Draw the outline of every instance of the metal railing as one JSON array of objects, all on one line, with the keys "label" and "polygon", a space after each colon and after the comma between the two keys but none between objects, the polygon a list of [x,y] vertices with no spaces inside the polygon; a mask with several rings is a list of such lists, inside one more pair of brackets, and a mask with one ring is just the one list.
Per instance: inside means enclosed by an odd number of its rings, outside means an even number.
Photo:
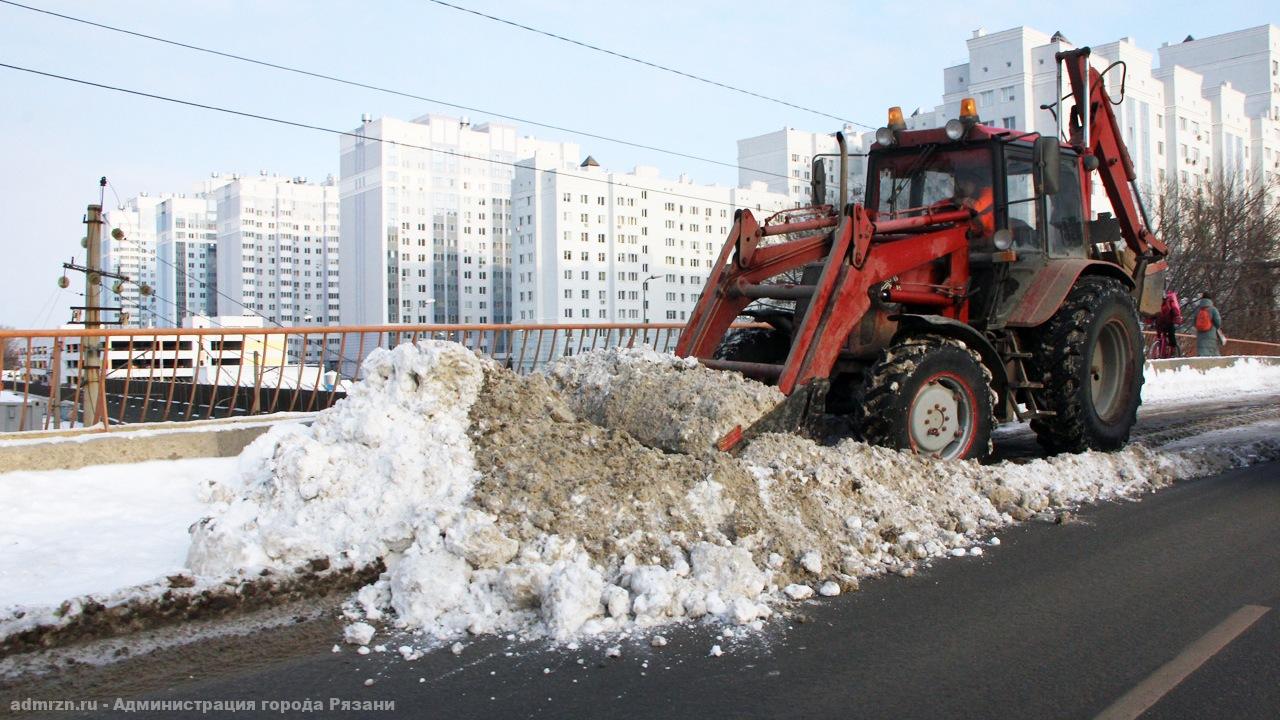
[{"label": "metal railing", "polygon": [[88,427],[106,430],[114,425],[247,416],[280,412],[306,412],[329,408],[360,375],[360,363],[372,350],[428,338],[455,341],[520,373],[530,373],[559,358],[592,350],[647,345],[663,353],[675,350],[684,323],[582,324],[336,326],[109,329],[0,330],[0,413],[0,432]]},{"label": "metal railing", "polygon": [[[661,352],[674,352],[684,325],[680,323],[581,324],[339,326],[110,329],[0,330],[0,433],[22,430],[49,430],[84,427],[106,430],[115,425],[250,416],[281,412],[312,412],[330,407],[361,374],[361,360],[375,349],[428,338],[455,341],[520,373],[530,373],[561,357],[599,349],[647,345]],[[1231,340],[1223,354],[1280,355],[1280,344]],[[1185,351],[1192,350],[1195,340],[1180,336]]]}]

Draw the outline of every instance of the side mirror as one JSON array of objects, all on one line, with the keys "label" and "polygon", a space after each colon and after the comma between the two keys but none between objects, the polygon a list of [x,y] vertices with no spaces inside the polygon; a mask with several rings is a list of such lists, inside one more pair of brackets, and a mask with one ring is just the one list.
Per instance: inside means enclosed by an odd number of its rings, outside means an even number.
[{"label": "side mirror", "polygon": [[822,205],[826,203],[827,187],[825,167],[824,161],[820,158],[814,158],[812,162],[811,171],[811,204],[815,205]]},{"label": "side mirror", "polygon": [[1039,192],[1046,195],[1056,194],[1060,188],[1060,178],[1059,165],[1061,161],[1060,145],[1057,137],[1041,136],[1035,140],[1034,150],[1035,176]]}]

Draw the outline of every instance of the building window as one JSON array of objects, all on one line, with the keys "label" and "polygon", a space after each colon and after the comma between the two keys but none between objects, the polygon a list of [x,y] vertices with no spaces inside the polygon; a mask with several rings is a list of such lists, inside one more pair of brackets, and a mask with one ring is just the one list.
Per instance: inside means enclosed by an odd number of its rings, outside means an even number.
[{"label": "building window", "polygon": [[1012,129],[1016,127],[1016,116],[1007,116],[1002,118],[1001,122],[1001,126],[1006,129]]}]

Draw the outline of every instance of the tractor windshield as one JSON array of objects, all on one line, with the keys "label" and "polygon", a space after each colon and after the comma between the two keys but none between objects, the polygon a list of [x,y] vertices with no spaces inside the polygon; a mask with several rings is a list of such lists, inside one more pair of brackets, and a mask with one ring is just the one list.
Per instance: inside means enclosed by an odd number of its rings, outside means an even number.
[{"label": "tractor windshield", "polygon": [[979,203],[984,199],[989,206],[992,189],[990,148],[942,149],[936,145],[926,145],[917,149],[884,152],[873,157],[871,175],[869,206],[882,216],[895,217],[931,209]]}]

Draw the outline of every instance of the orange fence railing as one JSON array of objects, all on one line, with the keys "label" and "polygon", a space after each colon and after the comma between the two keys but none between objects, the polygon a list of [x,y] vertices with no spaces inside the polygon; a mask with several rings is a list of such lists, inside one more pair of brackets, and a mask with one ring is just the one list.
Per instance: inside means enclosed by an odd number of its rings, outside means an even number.
[{"label": "orange fence railing", "polygon": [[[0,330],[0,432],[88,427],[105,429],[122,424],[249,416],[279,412],[309,412],[329,408],[361,374],[361,360],[374,350],[430,337],[457,342],[520,373],[532,372],[559,358],[592,350],[646,345],[663,352],[674,351],[684,326],[680,323],[633,323],[629,324],[564,324],[247,327],[112,329]],[[1222,354],[1280,355],[1280,344],[1230,340]],[[1184,353],[1194,353],[1194,338],[1179,336]]]},{"label": "orange fence railing", "polygon": [[244,327],[115,329],[0,330],[0,432],[94,426],[104,429],[119,424],[231,417],[294,411],[313,411],[330,407],[360,375],[361,360],[374,350],[426,338],[455,341],[518,372],[529,373],[560,357],[597,349],[646,345],[664,353],[675,350],[683,323],[634,323],[630,324],[557,324]]}]

